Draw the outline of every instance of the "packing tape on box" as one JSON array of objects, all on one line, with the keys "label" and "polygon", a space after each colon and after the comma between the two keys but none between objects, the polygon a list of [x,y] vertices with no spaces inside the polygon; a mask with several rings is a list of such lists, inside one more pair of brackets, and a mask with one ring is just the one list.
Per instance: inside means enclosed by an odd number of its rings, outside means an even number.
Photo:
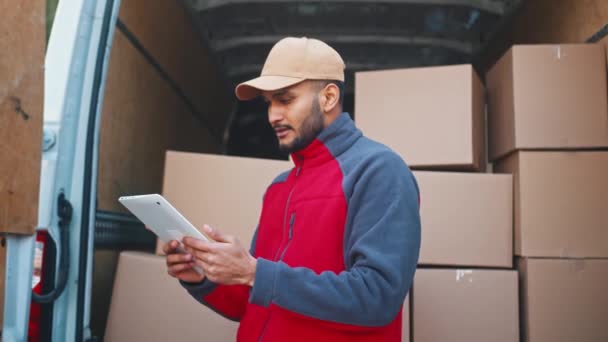
[{"label": "packing tape on box", "polygon": [[562,57],[563,54],[565,58],[565,54],[562,51],[562,47],[561,45],[557,45],[555,48],[555,58],[556,56],[558,60],[563,58]]},{"label": "packing tape on box", "polygon": [[585,268],[585,260],[583,259],[572,259],[570,260],[569,261],[569,266],[572,272],[580,272],[584,270]]},{"label": "packing tape on box", "polygon": [[474,282],[473,281],[473,270],[456,270],[456,281],[459,282],[463,281],[467,281],[470,283]]}]

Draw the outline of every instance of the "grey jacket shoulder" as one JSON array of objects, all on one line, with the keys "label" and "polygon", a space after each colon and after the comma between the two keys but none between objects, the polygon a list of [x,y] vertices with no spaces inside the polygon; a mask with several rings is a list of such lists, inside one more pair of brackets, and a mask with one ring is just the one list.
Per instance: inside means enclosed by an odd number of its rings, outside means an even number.
[{"label": "grey jacket shoulder", "polygon": [[273,180],[269,186],[269,187],[273,185],[278,183],[285,182],[287,179],[291,171],[291,169],[286,171],[285,171],[280,174]]},{"label": "grey jacket shoulder", "polygon": [[[353,146],[337,158],[340,166],[344,175],[344,183],[343,185],[345,194],[348,198],[352,192],[356,182],[365,177],[372,172],[376,174],[397,173],[413,181],[415,185],[416,191],[418,191],[418,185],[409,167],[402,157],[386,145],[363,136],[357,140]],[[379,169],[385,169],[381,172],[377,172]]]}]

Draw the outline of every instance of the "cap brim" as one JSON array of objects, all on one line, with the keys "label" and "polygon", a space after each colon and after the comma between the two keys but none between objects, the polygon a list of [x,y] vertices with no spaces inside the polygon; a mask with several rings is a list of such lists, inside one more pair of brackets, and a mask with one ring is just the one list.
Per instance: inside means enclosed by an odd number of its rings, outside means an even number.
[{"label": "cap brim", "polygon": [[301,78],[282,76],[261,76],[238,85],[235,90],[236,95],[239,100],[249,100],[261,95],[262,91],[274,91],[288,87],[304,81],[306,79]]}]

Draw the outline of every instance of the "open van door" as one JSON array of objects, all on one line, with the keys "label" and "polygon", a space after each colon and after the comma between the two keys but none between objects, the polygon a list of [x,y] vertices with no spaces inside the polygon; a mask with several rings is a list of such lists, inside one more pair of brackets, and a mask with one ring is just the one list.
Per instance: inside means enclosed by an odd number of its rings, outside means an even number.
[{"label": "open van door", "polygon": [[[48,309],[50,317],[48,326],[40,332],[39,340],[68,341],[85,341],[91,339],[89,325],[97,167],[100,113],[108,59],[120,0],[59,0],[44,62],[44,109],[35,106],[37,99],[42,105],[42,90],[28,92],[27,84],[34,89],[42,83],[42,71],[32,79],[23,78],[23,89],[17,87],[7,106],[3,89],[0,85],[0,128],[2,143],[0,147],[0,228],[6,250],[2,341],[27,341],[30,315],[30,303],[38,303]],[[44,53],[44,1],[5,1],[0,7],[1,13],[8,13],[10,30],[36,31],[34,41],[24,35],[18,43],[25,45],[21,55],[7,55],[16,60],[21,59],[42,66],[41,60],[32,59],[32,53],[40,59]],[[22,131],[35,131],[35,120],[43,124],[43,138],[35,134],[19,134],[17,128],[30,120],[34,124]],[[10,75],[12,71],[8,66],[9,75],[0,73],[0,84],[12,81],[19,85],[19,75]],[[53,254],[51,263],[42,261],[43,267],[34,274],[34,262]],[[32,295],[32,287],[37,282],[51,284],[40,289]],[[23,191],[26,195],[18,194],[20,203],[6,196]],[[11,173],[5,160],[15,151],[21,154],[9,160]],[[4,57],[0,57],[0,70],[5,70]],[[13,191],[13,184],[24,184]],[[2,46],[5,54],[11,47]],[[27,159],[24,165],[14,162]],[[11,117],[7,125],[3,116]],[[42,139],[42,156],[40,160],[40,143]],[[36,221],[36,199],[39,203]],[[11,140],[13,136],[22,140]],[[26,150],[22,146],[33,146]]]}]

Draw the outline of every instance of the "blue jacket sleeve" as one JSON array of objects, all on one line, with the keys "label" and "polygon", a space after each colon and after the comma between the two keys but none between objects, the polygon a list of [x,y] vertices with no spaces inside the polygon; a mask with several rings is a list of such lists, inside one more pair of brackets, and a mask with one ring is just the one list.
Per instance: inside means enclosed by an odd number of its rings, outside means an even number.
[{"label": "blue jacket sleeve", "polygon": [[392,152],[386,152],[372,160],[358,178],[348,201],[348,213],[345,236],[344,249],[347,269],[339,274],[329,271],[318,274],[308,268],[291,267],[284,263],[258,258],[255,282],[250,295],[250,302],[267,307],[272,303],[290,311],[327,321],[371,327],[388,325],[396,317],[411,286],[419,255],[420,239],[419,190],[413,175],[401,158]]}]

